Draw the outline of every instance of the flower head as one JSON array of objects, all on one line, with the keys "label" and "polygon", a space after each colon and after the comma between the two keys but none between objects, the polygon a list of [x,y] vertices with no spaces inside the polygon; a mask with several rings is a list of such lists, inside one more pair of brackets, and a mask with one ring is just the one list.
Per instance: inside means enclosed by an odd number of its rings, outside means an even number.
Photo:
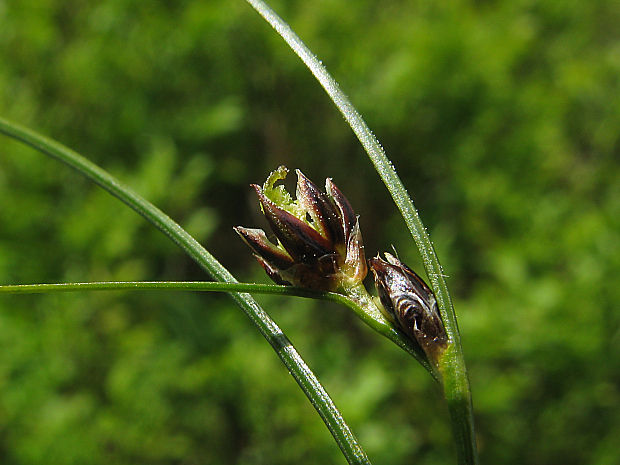
[{"label": "flower head", "polygon": [[282,165],[271,174],[263,186],[252,185],[257,194],[263,212],[276,238],[276,244],[270,241],[263,230],[236,226],[235,230],[253,250],[257,259],[271,278],[279,284],[290,284],[312,289],[330,291],[360,283],[367,274],[367,268],[359,223],[349,202],[330,179],[326,179],[326,192],[324,193],[298,170],[296,172],[298,177],[296,195],[298,200],[293,200],[283,186],[274,184],[286,176],[288,169]]},{"label": "flower head", "polygon": [[430,359],[434,360],[438,351],[446,347],[447,337],[437,306],[434,294],[423,280],[412,270],[389,253],[384,253],[386,261],[378,256],[369,260],[370,267],[374,275],[376,285],[383,308],[383,312],[386,317],[422,348]]}]

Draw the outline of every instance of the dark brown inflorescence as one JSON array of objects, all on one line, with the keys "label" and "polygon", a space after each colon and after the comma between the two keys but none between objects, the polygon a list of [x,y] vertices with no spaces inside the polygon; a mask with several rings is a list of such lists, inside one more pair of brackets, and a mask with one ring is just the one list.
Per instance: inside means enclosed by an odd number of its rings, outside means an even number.
[{"label": "dark brown inflorescence", "polygon": [[252,185],[257,194],[263,212],[276,238],[276,243],[270,241],[262,229],[254,229],[238,226],[233,228],[252,249],[256,258],[271,278],[277,283],[298,286],[316,290],[331,291],[359,284],[368,273],[358,218],[346,198],[330,179],[326,179],[326,193],[322,191],[297,169],[298,178],[296,192],[297,200],[293,200],[282,186],[275,186],[276,182],[284,178],[288,171],[285,167],[280,167],[270,175],[263,187]]},{"label": "dark brown inflorescence", "polygon": [[437,306],[434,294],[423,280],[412,270],[389,253],[384,253],[386,261],[379,256],[369,260],[370,267],[373,273],[385,316],[423,349],[429,359],[435,360],[437,356],[447,346],[447,336]]}]

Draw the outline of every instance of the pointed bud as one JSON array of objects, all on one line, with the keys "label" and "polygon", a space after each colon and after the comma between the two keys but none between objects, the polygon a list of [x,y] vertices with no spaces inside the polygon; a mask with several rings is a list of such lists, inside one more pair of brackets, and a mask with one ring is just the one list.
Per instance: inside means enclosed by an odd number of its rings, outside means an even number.
[{"label": "pointed bud", "polygon": [[333,182],[331,178],[326,178],[326,190],[327,194],[333,201],[338,211],[338,215],[340,220],[340,230],[344,232],[345,245],[348,243],[347,239],[356,223],[357,218],[350,204],[346,198]]},{"label": "pointed bud", "polygon": [[296,170],[298,178],[296,193],[298,202],[302,208],[308,212],[317,231],[329,241],[334,242],[340,240],[342,243],[342,229],[340,226],[339,217],[335,207],[325,193],[321,192],[318,187],[307,178],[303,174],[300,170]]},{"label": "pointed bud", "polygon": [[253,249],[255,253],[263,257],[276,268],[286,268],[293,265],[294,261],[288,253],[270,242],[267,237],[264,231],[260,229],[245,228],[240,226],[237,226],[233,228],[249,246]]},{"label": "pointed bud", "polygon": [[345,265],[347,268],[347,274],[353,277],[355,281],[361,282],[367,274],[368,269],[366,264],[364,248],[362,240],[361,231],[359,225],[359,216],[356,219],[355,225],[351,231],[349,236],[347,245]]},{"label": "pointed bud", "polygon": [[287,211],[279,207],[265,196],[261,188],[257,185],[252,185],[258,196],[264,213],[274,233],[288,253],[297,261],[310,262],[330,252],[330,245],[329,241],[309,225],[296,217]]},{"label": "pointed bud", "polygon": [[445,348],[448,340],[445,331],[437,306],[435,296],[423,280],[412,270],[389,253],[385,253],[386,260],[382,260],[379,256],[369,260],[370,267],[373,273],[381,302],[384,308],[384,315],[424,350],[430,360],[434,361]]}]

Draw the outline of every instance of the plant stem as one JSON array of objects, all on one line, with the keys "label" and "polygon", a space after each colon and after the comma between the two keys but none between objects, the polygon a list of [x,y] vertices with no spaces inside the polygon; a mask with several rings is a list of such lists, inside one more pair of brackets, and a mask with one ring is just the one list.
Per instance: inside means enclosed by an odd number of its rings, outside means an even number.
[{"label": "plant stem", "polygon": [[94,282],[27,284],[13,285],[0,285],[0,293],[15,294],[24,294],[58,292],[91,291],[158,290],[221,292],[273,294],[295,296],[328,300],[348,304],[347,298],[339,294],[331,293],[323,293],[302,288],[270,284],[217,282],[209,281],[108,281],[104,282]]},{"label": "plant stem", "polygon": [[[133,209],[159,229],[178,245],[210,275],[218,281],[233,283],[237,280],[215,258],[178,224],[151,203],[134,192],[104,170],[77,153],[59,143],[49,139],[23,127],[0,118],[0,132],[26,144],[41,152],[66,164],[90,179]],[[370,464],[369,459],[325,389],[283,332],[277,325],[248,293],[233,293],[230,295],[257,327],[260,332],[270,344],[319,414],[339,446],[349,464]]]},{"label": "plant stem", "polygon": [[474,465],[478,463],[474,430],[473,413],[470,388],[460,338],[456,317],[442,269],[429,236],[407,191],[379,142],[349,99],[340,89],[338,84],[319,60],[288,25],[262,0],[246,0],[276,31],[304,63],[319,82],[357,136],[400,211],[422,257],[425,269],[436,297],[439,308],[449,341],[449,346],[440,364],[440,369],[445,378],[444,391],[450,413],[460,464]]},{"label": "plant stem", "polygon": [[183,281],[152,282],[138,281],[132,282],[90,282],[74,283],[40,284],[0,285],[0,294],[25,294],[59,292],[90,291],[156,290],[198,291],[205,292],[228,292],[283,295],[319,299],[330,301],[349,307],[361,320],[378,333],[390,340],[418,359],[421,364],[439,381],[439,375],[433,371],[423,352],[405,336],[393,328],[380,313],[373,300],[362,285],[346,290],[347,296],[337,293],[316,291],[297,287],[268,284],[244,283],[232,283],[195,281],[191,282]]},{"label": "plant stem", "polygon": [[473,411],[466,370],[462,355],[456,344],[452,343],[446,349],[439,359],[439,370],[442,376],[444,394],[450,415],[453,434],[460,464],[476,464],[478,459],[475,437],[475,432],[473,420]]}]

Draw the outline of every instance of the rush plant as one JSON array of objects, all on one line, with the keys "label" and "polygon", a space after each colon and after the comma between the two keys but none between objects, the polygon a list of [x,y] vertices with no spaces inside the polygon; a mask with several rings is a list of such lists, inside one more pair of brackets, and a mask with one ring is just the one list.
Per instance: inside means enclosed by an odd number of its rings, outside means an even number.
[{"label": "rush plant", "polygon": [[[397,258],[389,254],[367,260],[358,219],[351,204],[330,178],[324,192],[298,171],[296,200],[276,183],[286,175],[286,169],[282,167],[273,172],[262,186],[254,185],[260,206],[276,238],[272,242],[262,230],[239,226],[234,229],[253,251],[259,263],[277,284],[273,285],[239,283],[223,265],[170,217],[101,168],[65,146],[9,121],[0,119],[0,132],[68,165],[112,194],[157,227],[204,269],[214,282],[110,282],[18,285],[0,286],[2,293],[34,293],[89,290],[171,289],[193,291],[227,292],[270,344],[326,424],[349,464],[369,464],[370,460],[322,385],[272,318],[250,295],[259,293],[278,294],[331,300],[347,306],[369,326],[407,352],[426,368],[444,394],[450,415],[459,464],[477,464],[471,396],[456,318],[442,270],[429,237],[407,191],[380,145],[360,115],[321,63],[284,21],[261,0],[247,0],[287,43],[318,80],[357,136],[397,206],[421,254],[430,286]],[[373,297],[361,282],[370,269],[374,277],[378,297]]]}]

